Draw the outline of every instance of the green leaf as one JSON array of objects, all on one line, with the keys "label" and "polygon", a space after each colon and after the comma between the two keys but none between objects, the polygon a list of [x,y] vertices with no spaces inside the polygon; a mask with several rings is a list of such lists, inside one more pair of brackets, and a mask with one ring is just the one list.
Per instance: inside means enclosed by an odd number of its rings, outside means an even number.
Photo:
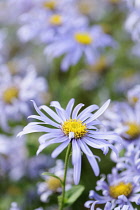
[{"label": "green leaf", "polygon": [[[83,192],[85,188],[85,187],[81,185],[76,185],[78,186],[73,186],[70,190],[66,191],[65,194],[64,207],[67,207],[72,205],[79,197]],[[58,196],[58,203],[60,204],[62,197],[63,196]]]},{"label": "green leaf", "polygon": [[49,172],[45,172],[43,173],[42,174],[42,175],[46,175],[51,176],[58,179],[61,183],[63,187],[63,182],[60,177],[57,176]]}]

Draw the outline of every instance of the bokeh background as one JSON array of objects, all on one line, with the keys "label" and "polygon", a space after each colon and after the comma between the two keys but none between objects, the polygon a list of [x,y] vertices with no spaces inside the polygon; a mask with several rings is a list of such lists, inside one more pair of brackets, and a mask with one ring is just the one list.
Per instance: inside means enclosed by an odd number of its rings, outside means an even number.
[{"label": "bokeh background", "polygon": [[[28,0],[0,0],[0,96],[0,124],[1,128],[0,141],[0,210],[9,210],[12,202],[17,202],[18,206],[23,210],[32,210],[42,206],[45,209],[57,209],[57,195],[60,193],[53,193],[48,203],[41,202],[37,189],[38,183],[43,181],[41,174],[55,165],[55,161],[51,158],[50,154],[57,145],[54,145],[49,147],[36,156],[36,152],[39,146],[38,137],[42,134],[30,134],[20,138],[16,137],[17,133],[21,131],[25,125],[29,122],[28,113],[35,113],[31,100],[34,99],[39,105],[44,104],[48,105],[52,101],[59,101],[64,108],[71,98],[75,98],[76,104],[80,103],[84,103],[86,107],[92,104],[102,105],[109,97],[113,101],[122,101],[126,100],[127,91],[140,82],[140,71],[139,40],[133,39],[132,31],[127,29],[126,24],[132,10],[128,2],[121,0],[84,0],[66,1],[64,5],[59,6],[73,7],[71,10],[76,8],[80,15],[88,20],[89,27],[99,25],[106,34],[110,35],[117,45],[114,47],[107,47],[100,55],[96,62],[90,65],[86,64],[83,58],[75,65],[69,67],[67,71],[62,71],[61,64],[63,56],[54,58],[45,54],[44,51],[47,46],[45,42],[41,41],[37,33],[32,34],[38,26],[36,22],[37,8],[49,1],[31,1],[29,4]],[[85,189],[83,193],[73,205],[69,209],[73,210],[77,209],[84,210],[84,204],[88,199],[89,190],[94,189],[97,180],[100,178],[95,176],[85,156],[83,154],[82,172],[80,184],[84,185]],[[3,88],[7,86],[16,79],[17,87],[23,89],[21,99],[22,103],[13,109],[8,108],[13,92],[8,92],[8,99],[2,96]],[[99,156],[101,160],[99,163],[101,173],[107,174],[111,172],[111,168],[115,165],[110,159],[110,154],[104,156],[101,151],[92,149],[93,153]],[[27,25],[30,22],[30,30],[23,30],[23,26]],[[64,160],[65,154],[65,150],[58,158]],[[33,18],[32,11],[36,8]],[[48,13],[50,8],[45,8]],[[28,104],[29,109],[24,105]],[[5,115],[6,111],[10,113]],[[40,81],[36,80],[41,77]],[[3,104],[4,98],[6,103]],[[44,19],[44,22],[48,20]]]}]

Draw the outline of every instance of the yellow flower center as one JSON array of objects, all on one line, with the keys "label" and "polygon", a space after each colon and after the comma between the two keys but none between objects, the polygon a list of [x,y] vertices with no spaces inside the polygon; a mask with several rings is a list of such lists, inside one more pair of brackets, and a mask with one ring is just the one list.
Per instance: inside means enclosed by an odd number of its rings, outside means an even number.
[{"label": "yellow flower center", "polygon": [[50,24],[57,26],[57,25],[61,25],[62,23],[62,16],[57,14],[53,15],[52,15],[49,20]]},{"label": "yellow flower center", "polygon": [[134,104],[138,102],[139,98],[135,96],[133,98],[132,96],[132,101]]},{"label": "yellow flower center", "polygon": [[97,62],[95,64],[90,66],[90,69],[93,71],[98,72],[102,72],[107,66],[107,61],[105,57],[103,56],[101,56]]},{"label": "yellow flower center", "polygon": [[127,183],[121,182],[117,185],[113,185],[109,187],[109,192],[111,197],[115,198],[115,199],[119,197],[117,196],[124,195],[127,197],[131,194],[133,187],[131,183]]},{"label": "yellow flower center", "polygon": [[92,36],[91,38],[90,34],[86,33],[75,33],[74,37],[77,42],[81,44],[87,45],[91,44],[92,40]]},{"label": "yellow flower center", "polygon": [[8,103],[12,103],[12,101],[13,99],[18,97],[19,90],[15,87],[11,87],[9,88],[8,88],[4,91],[3,96],[3,98],[4,102]]},{"label": "yellow flower center", "polygon": [[43,2],[43,7],[48,8],[46,9],[54,10],[56,7],[56,1],[47,1]]},{"label": "yellow flower center", "polygon": [[129,123],[131,122],[127,123],[128,129],[126,132],[126,134],[128,134],[132,139],[138,137],[140,134],[140,125],[139,125],[135,123]]},{"label": "yellow flower center", "polygon": [[79,2],[78,6],[81,13],[85,15],[89,15],[91,12],[93,5],[92,3],[84,1],[82,2],[83,1]]},{"label": "yellow flower center", "polygon": [[49,189],[53,191],[55,191],[59,188],[61,187],[61,183],[60,180],[54,177],[50,177],[48,181],[47,179],[47,184]]},{"label": "yellow flower center", "polygon": [[87,128],[85,122],[83,125],[82,121],[74,119],[70,119],[66,121],[65,121],[63,125],[62,124],[62,129],[65,135],[69,136],[69,133],[72,132],[74,133],[74,138],[78,139],[79,138],[83,137],[87,132]]},{"label": "yellow flower center", "polygon": [[112,3],[116,3],[115,4],[120,2],[120,0],[109,0],[111,4]]}]

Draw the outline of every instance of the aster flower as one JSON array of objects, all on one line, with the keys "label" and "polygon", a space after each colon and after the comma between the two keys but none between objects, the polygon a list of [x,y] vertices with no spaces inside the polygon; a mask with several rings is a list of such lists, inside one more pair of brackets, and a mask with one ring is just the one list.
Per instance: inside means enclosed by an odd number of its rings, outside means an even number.
[{"label": "aster flower", "polygon": [[137,85],[135,86],[131,89],[128,91],[127,96],[129,102],[133,104],[137,103],[139,101],[140,103],[140,85]]},{"label": "aster flower", "polygon": [[91,190],[89,195],[90,199],[94,199],[94,201],[88,201],[85,203],[85,207],[89,208],[91,205],[91,210],[94,210],[96,204],[106,204],[105,206],[106,208],[104,209],[108,209],[107,207],[107,202],[110,206],[109,201],[112,205],[110,209],[116,210],[121,209],[125,209],[134,210],[134,209],[131,203],[135,203],[136,205],[140,205],[140,187],[138,183],[133,181],[130,176],[122,177],[120,173],[119,175],[116,168],[115,167],[112,171],[112,174],[107,175],[107,183],[105,180],[105,176],[102,177],[101,180],[97,181],[97,185],[96,189],[102,191],[103,196],[98,195],[95,191]]},{"label": "aster flower", "polygon": [[[54,1],[39,1],[38,4],[33,7],[29,12],[24,14],[20,16],[20,22],[21,26],[18,31],[18,35],[21,41],[28,42],[26,41],[34,40],[34,39],[38,42],[48,43],[57,39],[65,33],[69,33],[68,31],[74,27],[84,26],[87,25],[88,21],[85,17],[79,14],[73,9],[71,9],[71,5],[69,8],[68,5],[70,5],[69,1],[60,1],[62,2]],[[53,7],[54,4],[55,9],[48,9],[48,7]]]},{"label": "aster flower", "polygon": [[[55,193],[61,193],[62,191],[62,187],[59,179],[49,176],[45,175],[41,177],[44,179],[44,182],[41,182],[37,184],[37,188],[38,193],[40,196],[40,200],[43,202],[49,202],[49,197]],[[56,163],[56,165],[48,170],[48,172],[52,173],[56,176],[63,180],[64,172],[64,164],[62,160],[57,160]],[[72,169],[68,169],[67,175],[66,186],[66,191],[68,190],[72,187],[73,181],[72,177],[73,171]]]},{"label": "aster flower", "polygon": [[69,32],[72,28],[76,28],[80,26],[84,26],[87,25],[87,18],[84,17],[77,14],[65,13],[61,11],[54,12],[50,11],[46,12],[47,11],[43,9],[45,8],[34,8],[34,10],[30,11],[30,13],[23,14],[20,18],[20,22],[21,26],[18,31],[18,35],[21,41],[26,42],[32,40],[40,40],[37,42],[49,43],[54,41],[60,37],[65,33],[65,34],[69,34]]},{"label": "aster flower", "polygon": [[76,65],[82,57],[83,56],[86,63],[90,65],[96,63],[100,56],[101,51],[106,47],[110,46],[114,47],[115,46],[115,42],[113,40],[109,35],[105,34],[100,26],[97,25],[90,28],[84,27],[73,29],[75,30],[72,29],[70,33],[64,35],[52,43],[47,46],[45,50],[46,55],[54,57],[58,57],[62,55],[65,55],[62,61],[61,66],[62,70],[65,71],[72,65]]},{"label": "aster flower", "polygon": [[111,108],[112,109],[108,109],[104,116],[105,118],[106,127],[107,126],[109,126],[109,129],[113,130],[121,136],[123,140],[122,143],[121,147],[127,148],[128,144],[133,143],[137,145],[139,145],[140,135],[140,107],[139,103],[136,103],[135,106],[132,107],[128,104],[124,102],[115,102]]},{"label": "aster flower", "polygon": [[11,119],[17,121],[21,120],[25,116],[26,116],[30,113],[31,109],[30,104],[27,102],[31,99],[35,99],[38,94],[38,99],[37,103],[43,102],[45,101],[45,97],[43,99],[43,93],[45,96],[45,91],[47,90],[47,85],[46,80],[42,77],[38,77],[35,69],[33,65],[29,65],[27,68],[27,72],[25,71],[21,73],[21,72],[18,73],[14,75],[12,75],[8,66],[3,64],[2,66],[1,64],[0,77],[0,90],[1,88],[0,95],[0,110],[2,114],[3,112],[3,119],[0,119],[0,123],[3,130],[9,130],[8,123]]},{"label": "aster flower", "polygon": [[135,180],[137,180],[137,183],[140,183],[140,150],[139,146],[135,146],[134,144],[130,144],[130,146],[129,144],[125,153],[125,156],[118,159],[116,167],[117,167],[120,172],[121,170],[121,175],[127,177],[128,173],[130,175],[128,176]]},{"label": "aster flower", "polygon": [[[86,154],[88,160],[96,176],[98,176],[99,172],[99,168],[96,159],[97,157],[93,155],[93,154],[87,145],[88,145],[94,148],[101,149],[106,155],[110,147],[113,151],[117,152],[113,145],[109,143],[106,139],[120,140],[121,138],[111,132],[102,132],[95,126],[101,125],[101,122],[96,119],[107,109],[110,102],[109,100],[97,111],[93,115],[93,112],[98,109],[98,105],[92,105],[83,110],[80,114],[79,111],[85,104],[78,104],[73,110],[74,103],[74,99],[71,99],[67,105],[66,109],[63,109],[60,104],[56,101],[51,102],[51,106],[55,108],[56,112],[55,112],[47,106],[43,105],[39,109],[33,101],[33,103],[38,115],[32,115],[28,118],[33,118],[39,120],[38,122],[32,122],[27,125],[18,135],[19,136],[30,133],[37,132],[44,132],[46,133],[39,138],[40,145],[37,154],[39,154],[43,149],[52,144],[57,143],[62,143],[53,151],[52,156],[53,158],[57,157],[69,144],[72,144],[72,161],[74,168],[74,180],[75,184],[79,183],[81,171],[81,151]],[[42,112],[45,111],[46,115]]]}]

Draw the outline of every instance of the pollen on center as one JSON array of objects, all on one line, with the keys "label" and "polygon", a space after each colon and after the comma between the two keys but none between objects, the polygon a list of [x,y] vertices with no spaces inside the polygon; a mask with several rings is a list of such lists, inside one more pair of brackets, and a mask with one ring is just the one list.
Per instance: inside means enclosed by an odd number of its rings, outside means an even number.
[{"label": "pollen on center", "polygon": [[84,33],[86,32],[82,33],[75,33],[74,36],[75,40],[79,43],[82,44],[87,45],[91,44],[93,40],[92,39],[92,38],[89,33]]},{"label": "pollen on center", "polygon": [[119,197],[117,196],[124,195],[127,197],[131,194],[133,187],[131,183],[127,183],[121,182],[117,185],[113,185],[109,187],[109,192],[111,197],[115,198],[115,199]]},{"label": "pollen on center", "polygon": [[87,128],[85,123],[82,123],[82,121],[74,119],[70,119],[66,121],[65,121],[63,125],[62,124],[62,129],[65,135],[69,136],[69,133],[72,132],[74,133],[74,136],[76,139],[81,138],[87,133]]}]

